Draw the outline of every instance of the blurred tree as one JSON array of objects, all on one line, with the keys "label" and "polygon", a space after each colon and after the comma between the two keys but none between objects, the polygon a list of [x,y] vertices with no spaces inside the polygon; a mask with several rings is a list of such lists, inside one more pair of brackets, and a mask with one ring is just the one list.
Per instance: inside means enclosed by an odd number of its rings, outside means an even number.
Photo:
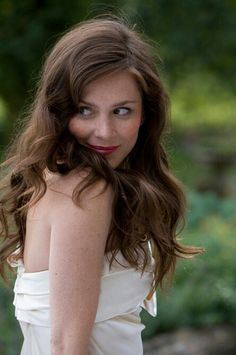
[{"label": "blurred tree", "polygon": [[173,82],[185,75],[186,71],[190,72],[204,69],[204,71],[208,70],[229,83],[235,88],[233,74],[236,70],[236,63],[235,59],[236,55],[236,0],[183,0],[179,1],[173,0],[151,0],[147,1],[139,0],[127,1],[126,6],[126,12],[130,15],[140,13],[143,22],[143,26],[148,35],[157,40],[161,48],[161,55],[165,60],[165,66]]},{"label": "blurred tree", "polygon": [[[36,0],[38,1],[27,0],[19,2],[3,0],[0,5],[0,18],[1,22],[0,43],[0,56],[1,70],[0,74],[1,88],[1,96],[8,104],[11,112],[17,112],[22,105],[27,91],[30,87],[30,82],[37,71],[44,52],[50,44],[49,42],[54,34],[61,32],[65,29],[68,24],[68,20],[71,16],[70,11],[76,1],[71,1],[72,5],[70,8],[66,3],[61,3],[59,7],[55,1]],[[79,6],[83,12],[83,1],[79,1]]]}]

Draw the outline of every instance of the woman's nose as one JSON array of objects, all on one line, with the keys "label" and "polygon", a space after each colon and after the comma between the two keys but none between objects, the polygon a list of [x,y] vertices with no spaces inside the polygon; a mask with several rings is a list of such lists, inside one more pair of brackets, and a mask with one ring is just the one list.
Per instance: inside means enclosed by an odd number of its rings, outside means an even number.
[{"label": "woman's nose", "polygon": [[112,118],[104,115],[101,115],[97,120],[96,124],[95,135],[98,138],[106,139],[110,138],[115,135],[115,130],[114,123]]}]

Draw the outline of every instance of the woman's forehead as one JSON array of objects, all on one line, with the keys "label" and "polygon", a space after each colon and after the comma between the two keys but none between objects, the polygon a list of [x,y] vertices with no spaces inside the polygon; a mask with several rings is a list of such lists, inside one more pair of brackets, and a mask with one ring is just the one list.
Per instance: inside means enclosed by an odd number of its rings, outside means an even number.
[{"label": "woman's forehead", "polygon": [[140,89],[138,84],[133,74],[132,75],[128,70],[122,71],[108,74],[100,77],[92,81],[84,87],[80,97],[80,100],[90,101],[95,104],[94,99],[101,99],[105,97],[110,101],[122,102],[125,101],[136,101],[140,99]]}]

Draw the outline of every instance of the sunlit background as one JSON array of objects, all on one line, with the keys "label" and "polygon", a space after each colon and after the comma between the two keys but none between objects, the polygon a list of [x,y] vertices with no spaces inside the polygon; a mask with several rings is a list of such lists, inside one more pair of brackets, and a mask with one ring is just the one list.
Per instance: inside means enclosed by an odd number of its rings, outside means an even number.
[{"label": "sunlit background", "polygon": [[[188,200],[188,223],[182,235],[185,244],[205,247],[208,252],[192,261],[180,261],[172,288],[164,292],[158,291],[158,316],[154,319],[143,312],[142,318],[146,325],[143,335],[145,342],[145,354],[171,355],[180,354],[236,354],[236,348],[236,261],[236,183],[235,179],[236,165],[236,83],[235,79],[236,67],[236,0],[148,0],[106,1],[98,2],[83,0],[64,1],[60,0],[0,0],[0,155],[3,160],[5,147],[10,141],[11,133],[17,130],[16,120],[21,116],[31,99],[45,53],[50,49],[59,35],[72,25],[80,21],[108,11],[124,15],[152,40],[161,59],[158,64],[161,76],[171,97],[172,110],[171,134],[164,138],[174,173],[185,183]],[[0,355],[19,355],[22,338],[19,326],[14,318],[13,299],[13,292],[3,287],[1,282],[0,287]]]}]

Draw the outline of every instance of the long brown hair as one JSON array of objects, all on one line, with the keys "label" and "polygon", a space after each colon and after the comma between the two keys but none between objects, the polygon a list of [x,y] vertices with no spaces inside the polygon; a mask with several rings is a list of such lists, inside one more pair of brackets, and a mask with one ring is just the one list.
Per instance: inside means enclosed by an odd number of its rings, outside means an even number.
[{"label": "long brown hair", "polygon": [[[155,55],[153,49],[140,33],[132,29],[124,20],[112,17],[84,21],[67,32],[55,45],[44,64],[35,99],[28,112],[24,129],[9,149],[7,159],[1,166],[3,176],[0,187],[0,205],[1,237],[4,239],[0,247],[0,274],[6,282],[3,265],[14,251],[16,259],[23,256],[27,212],[29,205],[39,200],[46,192],[45,170],[65,175],[74,169],[88,169],[90,173],[81,185],[76,187],[72,196],[75,203],[79,203],[82,191],[101,178],[114,187],[113,217],[107,241],[106,252],[111,250],[113,259],[119,249],[131,265],[144,270],[149,259],[146,246],[147,240],[151,240],[153,255],[156,262],[155,276],[153,284],[153,290],[162,283],[166,274],[173,274],[177,257],[190,257],[201,252],[200,248],[182,246],[177,239],[177,232],[183,223],[185,211],[185,199],[183,191],[179,183],[170,172],[166,154],[161,141],[168,117],[169,100],[161,81],[155,63]],[[138,139],[134,148],[118,168],[112,169],[104,157],[79,144],[69,132],[68,123],[71,117],[78,112],[79,97],[88,83],[99,77],[118,70],[128,70],[133,74],[142,93],[144,121],[140,128]]]}]

